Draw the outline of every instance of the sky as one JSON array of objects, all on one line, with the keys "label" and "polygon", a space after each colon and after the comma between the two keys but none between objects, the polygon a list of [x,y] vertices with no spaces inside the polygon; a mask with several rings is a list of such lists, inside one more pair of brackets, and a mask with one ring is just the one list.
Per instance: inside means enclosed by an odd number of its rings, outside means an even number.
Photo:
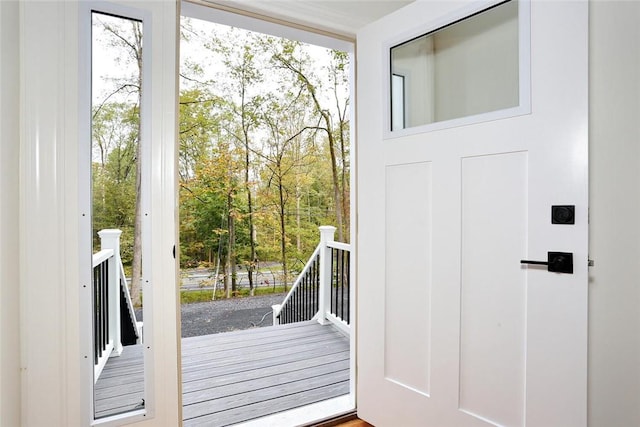
[{"label": "sky", "polygon": [[[219,80],[220,73],[224,73],[224,67],[211,51],[204,46],[207,39],[204,40],[193,37],[191,42],[181,42],[181,63],[187,60],[209,65],[204,70],[204,79]],[[323,65],[328,64],[331,56],[331,50],[324,47],[303,43],[304,49],[315,62],[315,66],[313,70],[320,78],[328,83],[328,75],[326,71],[322,69]],[[189,20],[196,31],[206,34],[215,31],[223,33],[229,30],[231,27],[225,25],[212,23],[208,21],[182,17],[183,20]],[[250,33],[250,31],[236,28],[235,31],[238,41],[237,46],[241,46],[245,33]],[[270,87],[275,90],[275,83],[268,79],[268,72],[265,72],[267,77],[263,84],[266,89]],[[321,96],[325,102],[333,99],[330,93],[321,90]],[[347,97],[348,93],[345,92],[342,96]]]},{"label": "sky", "polygon": [[[131,80],[137,73],[137,66],[127,55],[128,48],[113,45],[117,38],[108,32],[99,24],[98,20],[114,26],[120,26],[123,32],[131,34],[129,19],[99,14],[95,14],[92,30],[92,94],[94,108],[106,100],[121,102],[136,102],[137,95],[124,91],[114,94],[114,90],[124,81]],[[220,57],[205,46],[209,39],[208,35],[213,31],[224,33],[231,30],[228,26],[190,18],[183,18],[183,20],[189,20],[196,34],[188,41],[182,40],[180,47],[180,64],[190,61],[201,65],[204,74],[197,79],[205,81],[209,80],[224,83],[226,71]],[[323,67],[330,60],[331,50],[324,47],[304,44],[304,49],[314,61],[313,72],[323,81],[327,83],[324,90],[319,90],[318,95],[322,104],[331,106],[335,105],[327,72]],[[269,78],[269,70],[264,70],[265,79],[258,91],[277,90],[277,82]],[[244,45],[243,41],[249,31],[238,29],[234,29],[234,38],[239,41],[233,45],[239,47]],[[94,150],[94,161],[100,160],[99,151]],[[343,98],[348,98],[348,88],[344,88]],[[181,73],[187,71],[181,66]]]},{"label": "sky", "polygon": [[[110,36],[98,25],[93,25],[92,59],[93,77],[93,104],[101,103],[105,98],[105,94],[113,92],[114,80],[121,80],[130,76],[136,72],[135,64],[125,61],[121,49],[110,46]],[[181,63],[187,60],[203,64],[204,74],[203,78],[207,80],[216,80],[224,68],[208,48],[204,46],[204,40],[193,37],[190,42],[181,42],[180,49]],[[316,62],[317,66],[314,72],[320,75],[326,74],[322,69],[322,65],[330,58],[330,49],[305,43],[305,49]],[[230,27],[190,18],[182,19],[190,19],[194,29],[205,34],[215,28],[219,31],[225,31]],[[118,22],[122,23],[126,20],[100,14],[99,19],[111,23]],[[273,85],[269,81],[265,81],[265,86]],[[239,30],[238,34],[242,34],[245,30]]]}]

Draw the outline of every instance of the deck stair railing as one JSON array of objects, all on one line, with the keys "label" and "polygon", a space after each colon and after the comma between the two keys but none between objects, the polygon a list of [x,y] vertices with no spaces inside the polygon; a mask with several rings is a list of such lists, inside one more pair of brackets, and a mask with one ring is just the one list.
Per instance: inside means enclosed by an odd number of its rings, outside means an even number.
[{"label": "deck stair railing", "polygon": [[285,324],[311,320],[315,317],[319,310],[320,276],[320,252],[321,248],[319,244],[293,285],[283,304],[279,305],[279,312],[273,312],[277,321],[273,324]]},{"label": "deck stair railing", "polygon": [[345,332],[349,334],[350,317],[349,302],[350,268],[350,244],[333,241],[336,227],[328,226],[320,226],[320,242],[285,298],[282,304],[273,306],[273,325],[283,324],[315,319],[322,324],[332,323]]},{"label": "deck stair railing", "polygon": [[[141,326],[136,320],[120,256],[120,239],[121,231],[116,229],[105,229],[98,233],[101,240],[101,250],[93,255],[93,320],[94,364],[94,381],[97,381],[109,357],[119,356],[122,352],[123,342],[123,324],[131,323],[134,327],[135,341],[139,341],[141,336]],[[121,309],[123,306],[127,308],[126,313],[122,313]],[[127,304],[122,304],[125,299]]]}]

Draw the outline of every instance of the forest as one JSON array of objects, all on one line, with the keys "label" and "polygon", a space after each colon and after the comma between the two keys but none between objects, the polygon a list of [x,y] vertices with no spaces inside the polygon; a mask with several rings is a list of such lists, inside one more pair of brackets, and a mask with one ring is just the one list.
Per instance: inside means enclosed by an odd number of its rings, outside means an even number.
[{"label": "forest", "polygon": [[[181,40],[178,155],[180,258],[180,268],[206,268],[219,272],[227,296],[234,296],[238,289],[238,270],[245,271],[251,295],[257,284],[256,274],[263,265],[278,263],[285,291],[318,243],[320,225],[336,225],[336,240],[349,242],[349,160],[350,152],[349,57],[347,53],[183,17],[181,24]],[[139,164],[140,106],[143,69],[143,27],[138,21],[119,20],[106,15],[94,17],[94,54],[114,58],[118,70],[107,72],[102,68],[93,89],[93,236],[102,228],[119,228],[123,231],[121,247],[123,263],[132,276],[132,297],[139,298],[136,282],[140,276],[140,202],[141,182]]]}]

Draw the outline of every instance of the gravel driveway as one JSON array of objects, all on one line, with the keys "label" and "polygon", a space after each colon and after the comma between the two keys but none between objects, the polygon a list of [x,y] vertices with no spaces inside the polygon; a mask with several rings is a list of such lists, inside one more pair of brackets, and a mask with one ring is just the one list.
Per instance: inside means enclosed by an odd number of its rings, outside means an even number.
[{"label": "gravel driveway", "polygon": [[[181,322],[182,338],[219,333],[272,325],[272,305],[281,304],[285,297],[285,293],[272,294],[250,297],[223,299],[207,302],[185,304],[181,305]],[[138,321],[142,321],[142,309],[136,309],[136,316]]]},{"label": "gravel driveway", "polygon": [[259,296],[229,299],[224,299],[208,302],[185,304],[181,305],[182,325],[182,338],[253,328],[252,327],[272,326],[272,305],[282,303],[286,294],[282,293]]}]

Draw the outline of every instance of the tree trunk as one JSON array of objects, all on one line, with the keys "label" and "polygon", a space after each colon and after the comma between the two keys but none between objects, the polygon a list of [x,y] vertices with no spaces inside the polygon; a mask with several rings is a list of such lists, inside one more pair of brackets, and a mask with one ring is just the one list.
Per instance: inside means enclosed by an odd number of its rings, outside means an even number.
[{"label": "tree trunk", "polygon": [[[333,195],[335,207],[336,219],[338,234],[338,241],[344,242],[344,237],[343,214],[341,192],[339,186],[339,179],[337,169],[337,164],[335,152],[335,142],[331,134],[330,130],[327,130],[329,149],[330,153],[333,188]],[[325,118],[328,126],[329,123],[329,119]]]},{"label": "tree trunk", "polygon": [[283,184],[281,178],[278,181],[279,199],[280,205],[279,207],[281,243],[281,259],[283,271],[283,279],[284,291],[287,292],[288,286],[288,273],[286,251],[286,239],[285,216],[285,212],[284,189]]},{"label": "tree trunk", "polygon": [[230,258],[229,253],[229,252],[227,251],[224,267],[224,289],[226,299],[231,297],[231,289],[229,285]]},{"label": "tree trunk", "polygon": [[254,272],[257,261],[256,250],[255,233],[253,219],[253,203],[251,190],[249,180],[250,159],[249,154],[249,143],[248,134],[245,129],[245,190],[247,194],[248,212],[248,220],[250,240],[250,258],[247,270],[248,274],[249,287],[251,296],[254,296]]},{"label": "tree trunk", "polygon": [[[340,106],[340,97],[337,90],[338,78],[337,74],[334,74],[333,83],[334,81],[334,88],[333,93],[335,101],[335,107],[338,117],[338,138],[340,145],[340,155],[341,169],[340,173],[341,183],[341,193],[342,211],[344,230],[343,242],[349,242],[348,230],[350,229],[350,197],[349,190],[350,186],[347,179],[347,172],[349,169],[349,161],[346,148],[348,138],[346,126],[347,122],[346,118],[349,104],[347,99],[342,110]],[[334,68],[334,73],[337,73],[337,68]]]},{"label": "tree trunk", "polygon": [[333,188],[333,197],[334,201],[338,236],[338,241],[344,241],[343,230],[343,202],[340,189],[340,182],[337,169],[337,163],[335,149],[335,140],[332,131],[331,118],[328,112],[323,109],[317,96],[315,87],[302,71],[281,55],[276,55],[276,58],[287,68],[294,73],[301,79],[311,96],[317,111],[322,118],[325,124],[324,130],[326,131],[330,154]]},{"label": "tree trunk", "polygon": [[300,202],[301,197],[299,185],[296,185],[296,224],[297,228],[296,239],[296,246],[298,253],[302,253],[301,234],[301,225]]},{"label": "tree trunk", "polygon": [[342,169],[341,172],[341,198],[344,234],[342,238],[338,240],[344,242],[349,242],[349,236],[347,232],[350,228],[350,219],[349,215],[350,209],[350,201],[349,184],[347,181],[348,162],[345,145],[344,130],[344,123],[342,117],[340,120],[340,145]]},{"label": "tree trunk", "polygon": [[228,236],[229,240],[228,251],[228,255],[231,279],[231,292],[232,296],[236,296],[237,290],[237,269],[235,251],[235,221],[232,204],[233,202],[233,197],[231,191],[228,195],[228,204],[229,208],[228,217]]},{"label": "tree trunk", "polygon": [[142,303],[141,294],[142,262],[142,222],[141,199],[141,175],[140,171],[141,167],[140,162],[140,142],[138,141],[136,152],[136,169],[136,196],[135,205],[134,228],[133,255],[132,263],[131,294],[132,303],[135,307],[139,307]]},{"label": "tree trunk", "polygon": [[253,274],[257,260],[256,253],[256,248],[254,227],[253,218],[253,203],[249,177],[250,171],[250,149],[249,126],[246,117],[247,113],[245,95],[246,97],[246,77],[243,70],[241,89],[241,124],[243,133],[245,158],[244,167],[244,184],[247,195],[248,213],[249,236],[250,246],[250,257],[247,270],[249,283],[250,295],[254,296],[254,278]]}]

